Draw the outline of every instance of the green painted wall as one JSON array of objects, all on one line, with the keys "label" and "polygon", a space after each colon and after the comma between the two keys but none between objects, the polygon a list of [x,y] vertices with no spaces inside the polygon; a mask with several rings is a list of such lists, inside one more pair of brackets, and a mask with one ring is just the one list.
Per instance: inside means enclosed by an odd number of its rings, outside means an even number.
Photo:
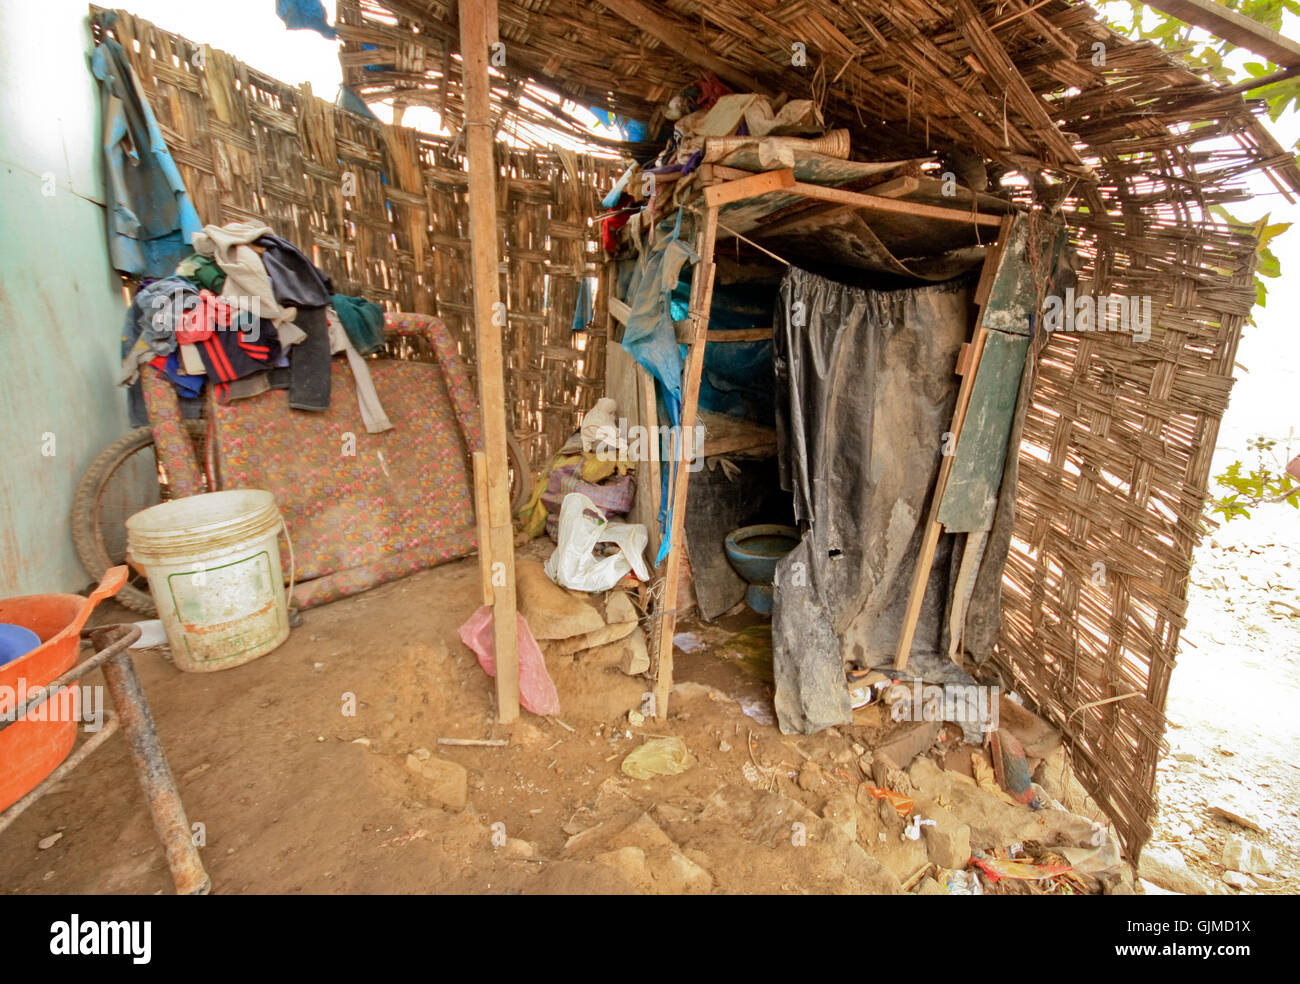
[{"label": "green painted wall", "polygon": [[48,0],[38,3],[0,3],[0,444],[5,456],[0,471],[0,596],[80,590],[89,580],[73,550],[68,521],[75,486],[89,462],[128,428],[124,392],[114,385],[125,304],[107,255],[98,135],[98,91],[89,67],[90,38],[84,1]]}]

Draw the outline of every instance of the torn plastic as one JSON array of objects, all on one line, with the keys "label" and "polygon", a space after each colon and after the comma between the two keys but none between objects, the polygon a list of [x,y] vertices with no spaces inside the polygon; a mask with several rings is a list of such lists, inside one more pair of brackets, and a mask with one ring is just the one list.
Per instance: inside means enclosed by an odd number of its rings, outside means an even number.
[{"label": "torn plastic", "polygon": [[[518,613],[517,645],[520,703],[526,710],[542,716],[558,714],[560,710],[558,692],[546,669],[543,655],[523,615]],[[459,634],[462,642],[474,652],[482,669],[491,677],[495,677],[494,636],[492,618],[493,608],[485,605],[481,607],[460,627]]]}]

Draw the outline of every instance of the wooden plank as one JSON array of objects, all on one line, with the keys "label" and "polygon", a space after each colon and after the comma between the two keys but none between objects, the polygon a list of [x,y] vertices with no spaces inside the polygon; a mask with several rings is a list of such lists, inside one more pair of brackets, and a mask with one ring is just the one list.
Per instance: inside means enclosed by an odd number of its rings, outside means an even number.
[{"label": "wooden plank", "polygon": [[955,374],[965,376],[969,370],[971,346],[969,342],[965,342],[961,346],[958,353]]},{"label": "wooden plank", "polygon": [[[793,150],[793,168],[797,180],[819,185],[840,187],[853,183],[888,177],[905,168],[918,167],[928,159],[910,159],[869,163],[843,159],[804,149]],[[714,177],[725,176],[726,171],[740,171],[731,177],[771,170],[771,166],[764,163],[759,154],[759,138],[721,138],[748,141],[724,157],[725,164],[712,164]]]},{"label": "wooden plank", "polygon": [[626,327],[630,317],[630,306],[624,302],[615,297],[611,294],[607,299],[608,309],[611,316],[620,324]]},{"label": "wooden plank", "polygon": [[[663,501],[661,451],[656,437],[652,437],[647,448],[648,461],[638,463],[638,497],[644,492],[649,497],[648,520],[640,520],[646,523],[649,534],[647,548],[652,557],[657,556],[662,538],[657,517]],[[640,405],[638,418],[646,428],[657,428],[659,424],[655,379],[646,368],[637,363],[635,368]],[[658,431],[651,429],[649,433],[654,436]]]},{"label": "wooden plank", "polygon": [[1211,0],[1148,0],[1148,5],[1187,23],[1201,28],[1213,35],[1264,57],[1280,67],[1287,68],[1300,65],[1300,44],[1254,20]]},{"label": "wooden plank", "polygon": [[491,560],[498,569],[491,574],[498,721],[509,724],[519,716],[517,629],[513,535],[509,495],[503,343],[504,312],[498,307],[500,285],[496,197],[497,173],[490,102],[489,46],[498,39],[488,31],[496,21],[496,0],[458,0],[467,145],[468,198],[480,411],[482,419],[487,483],[487,502],[476,503],[488,515]]},{"label": "wooden plank", "polygon": [[709,163],[700,165],[699,171],[700,179],[704,185],[745,178],[755,173],[740,168],[725,166],[718,164]]},{"label": "wooden plank", "polygon": [[793,169],[788,168],[752,174],[746,177],[711,186],[704,189],[705,204],[710,208],[717,208],[723,205],[775,191],[788,190],[796,185]]},{"label": "wooden plank", "polygon": [[713,72],[720,78],[738,87],[738,91],[772,95],[771,91],[756,79],[735,67],[731,62],[717,55],[697,39],[699,28],[658,12],[667,8],[654,8],[640,0],[598,0],[599,4],[609,9],[636,27],[667,45],[668,49],[699,66]]},{"label": "wooden plank", "polygon": [[[895,668],[901,670],[906,666],[929,579],[942,526],[938,520],[938,508],[952,465],[953,455],[944,455],[941,464],[917,559],[894,661]],[[960,433],[975,372],[962,377],[951,433],[955,435]],[[972,343],[972,364],[977,372],[987,330],[978,327]]]},{"label": "wooden plank", "polygon": [[796,182],[787,190],[805,197],[854,206],[863,209],[969,224],[991,227],[1001,227],[1002,216],[941,207],[897,200],[800,182]]},{"label": "wooden plank", "polygon": [[916,191],[921,184],[916,176],[904,175],[870,187],[869,192],[877,197],[894,198],[903,197]]},{"label": "wooden plank", "polygon": [[949,659],[960,667],[964,664],[964,649],[963,642],[966,617],[975,582],[988,540],[988,532],[976,532],[968,535],[962,548],[961,560],[953,588],[953,593],[949,616]]},{"label": "wooden plank", "polygon": [[772,339],[772,330],[765,328],[755,329],[711,330],[706,334],[708,343],[721,342],[743,342],[764,341]]},{"label": "wooden plank", "polygon": [[939,508],[938,520],[948,532],[970,532],[987,530],[991,527],[1006,458],[1029,341],[1028,336],[992,330],[987,336],[973,386],[967,412],[958,438],[952,466]]},{"label": "wooden plank", "polygon": [[[952,465],[953,454],[943,455],[918,554],[895,655],[894,667],[901,670],[906,666],[934,560],[934,556],[942,526],[938,520],[938,510]],[[976,317],[974,335],[970,343],[969,370],[963,377],[959,389],[950,433],[956,436],[960,433],[988,331],[982,325],[983,311],[979,310]],[[1005,216],[1001,222],[997,241],[987,254],[976,293],[977,303],[982,291],[987,295],[987,284],[991,283],[1014,220],[1014,216]]]},{"label": "wooden plank", "polygon": [[472,456],[479,563],[484,605],[494,604],[494,598],[491,582],[491,530],[487,505],[488,499],[487,464],[485,452],[475,451]]},{"label": "wooden plank", "polygon": [[[659,620],[658,663],[653,711],[657,718],[666,718],[673,674],[673,638],[675,630],[681,554],[683,550],[684,520],[688,489],[689,471],[684,461],[677,461],[675,471],[670,531],[671,547],[665,562],[664,588],[659,600],[664,609]],[[692,284],[691,315],[695,322],[695,338],[689,353],[685,372],[681,429],[682,434],[693,434],[697,413],[715,271],[714,259],[718,212],[717,206],[706,209],[697,251],[700,258]],[[675,453],[674,458],[685,457]]]}]

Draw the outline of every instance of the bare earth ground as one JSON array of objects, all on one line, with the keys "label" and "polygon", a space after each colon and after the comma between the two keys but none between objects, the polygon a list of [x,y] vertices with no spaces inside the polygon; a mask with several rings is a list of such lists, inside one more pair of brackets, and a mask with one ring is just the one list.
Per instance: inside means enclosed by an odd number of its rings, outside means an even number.
[{"label": "bare earth ground", "polygon": [[[1225,840],[1234,835],[1267,847],[1277,856],[1278,872],[1244,891],[1293,894],[1300,890],[1300,513],[1283,504],[1260,507],[1250,518],[1228,522],[1203,542],[1196,555],[1189,595],[1188,626],[1167,702],[1170,754],[1163,759],[1158,773],[1160,812],[1151,846],[1177,848],[1192,869],[1228,890],[1221,882],[1225,869],[1220,862]],[[1230,802],[1258,820],[1267,833],[1261,834],[1211,814],[1211,806]]]},{"label": "bare earth ground", "polygon": [[[279,650],[245,666],[213,674],[181,674],[156,650],[141,652],[136,662],[191,821],[202,825],[202,854],[217,893],[616,892],[891,892],[928,862],[924,842],[902,842],[885,814],[854,799],[859,782],[853,743],[872,749],[897,726],[887,723],[791,738],[752,716],[771,699],[753,651],[732,644],[754,621],[741,617],[679,626],[711,644],[713,652],[678,653],[676,694],[669,719],[631,726],[627,711],[640,708],[649,682],[591,662],[554,661],[550,667],[562,700],[558,719],[527,714],[509,728],[495,724],[492,685],[456,632],[480,602],[477,561],[472,557],[313,611]],[[1170,695],[1172,755],[1163,767],[1158,842],[1174,842],[1195,870],[1218,881],[1222,839],[1234,832],[1271,845],[1289,876],[1296,869],[1297,802],[1296,647],[1300,600],[1286,590],[1300,564],[1282,532],[1237,520],[1200,554],[1186,647]],[[0,838],[0,892],[151,893],[173,889],[121,737],[115,737]],[[633,781],[618,769],[623,758],[651,735],[680,735],[692,753],[692,766],[679,776]],[[422,748],[469,769],[469,803],[461,812],[431,803],[427,781],[406,768],[407,755]],[[1247,833],[1206,811],[1226,791],[1248,797],[1270,834]],[[438,737],[510,738],[508,748],[439,747]],[[110,604],[96,621],[135,620]],[[1290,879],[1259,884],[1260,891],[1295,890]],[[349,694],[357,698],[355,716],[344,714]],[[45,850],[37,843],[55,833],[63,835]]]},{"label": "bare earth ground", "polygon": [[[480,602],[477,561],[472,557],[304,614],[306,622],[274,653],[239,668],[211,674],[181,674],[155,650],[135,659],[191,822],[203,824],[203,857],[217,893],[391,892],[886,891],[925,861],[924,846],[899,847],[893,877],[874,863],[845,864],[845,844],[808,813],[810,849],[793,851],[789,831],[801,808],[790,799],[752,787],[741,774],[755,736],[754,761],[796,769],[801,757],[773,726],[759,724],[702,685],[686,686],[669,719],[632,729],[626,714],[640,706],[648,683],[612,668],[574,663],[551,666],[563,708],[557,722],[525,713],[513,727],[495,725],[492,684],[456,632]],[[0,890],[9,892],[144,893],[173,891],[168,872],[121,738],[116,736],[0,838]],[[405,757],[423,747],[470,769],[469,808],[454,813],[424,801],[423,779],[407,771]],[[624,755],[642,744],[645,733],[681,735],[697,760],[683,775],[633,782],[618,770]],[[732,693],[762,694],[765,685],[711,657],[681,657],[678,679],[724,681]],[[636,817],[645,810],[654,818],[615,843],[564,852],[569,837],[603,819]],[[801,740],[803,751],[828,763],[850,745],[849,737],[829,734]],[[438,747],[438,737],[509,737],[505,748]],[[99,621],[135,618],[108,605]],[[593,854],[628,846],[636,850],[592,862]],[[342,713],[348,693],[360,701],[354,717]],[[64,835],[43,851],[37,842],[58,831]]]}]

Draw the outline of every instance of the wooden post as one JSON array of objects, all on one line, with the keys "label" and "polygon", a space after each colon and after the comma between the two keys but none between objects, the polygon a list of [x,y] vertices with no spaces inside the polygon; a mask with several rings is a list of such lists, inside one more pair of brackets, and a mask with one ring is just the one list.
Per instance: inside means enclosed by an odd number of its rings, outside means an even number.
[{"label": "wooden post", "polygon": [[491,526],[488,507],[489,498],[486,453],[477,450],[472,456],[475,504],[480,576],[482,584],[483,600],[484,605],[493,605],[495,601],[492,584]]},{"label": "wooden post", "polygon": [[496,200],[496,169],[490,99],[489,46],[496,42],[497,0],[458,0],[467,145],[468,199],[474,294],[479,395],[486,459],[486,503],[476,486],[476,507],[488,517],[491,576],[498,721],[506,724],[517,719],[519,712],[517,633],[513,533],[509,494],[503,347],[505,312],[499,301],[499,259]]},{"label": "wooden post", "polygon": [[659,603],[662,607],[658,647],[658,666],[655,690],[654,713],[657,718],[666,718],[673,674],[673,639],[675,627],[681,553],[683,549],[684,525],[689,476],[684,447],[690,447],[696,420],[715,270],[714,257],[718,212],[717,206],[706,208],[698,245],[699,263],[692,283],[690,316],[694,331],[685,371],[680,425],[670,466],[676,469],[671,502],[670,551],[665,561],[664,590]]}]

